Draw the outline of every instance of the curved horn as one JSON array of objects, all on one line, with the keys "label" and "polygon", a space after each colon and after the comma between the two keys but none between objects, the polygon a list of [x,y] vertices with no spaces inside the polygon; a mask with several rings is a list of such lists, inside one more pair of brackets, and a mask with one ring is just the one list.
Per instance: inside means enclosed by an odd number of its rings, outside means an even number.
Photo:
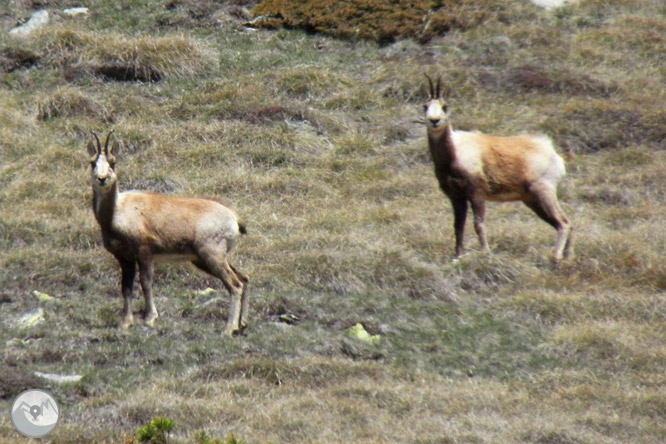
[{"label": "curved horn", "polygon": [[95,139],[97,144],[97,146],[96,148],[98,153],[101,153],[102,151],[100,141],[97,134],[96,135],[95,131],[91,130],[91,132]]},{"label": "curved horn", "polygon": [[108,146],[111,134],[114,133],[115,130],[113,129],[111,129],[107,135],[105,142],[105,145],[104,150],[105,154],[108,154]]},{"label": "curved horn", "polygon": [[433,84],[432,78],[426,73],[424,73],[424,75],[428,80],[430,88],[430,96],[433,98],[435,98],[435,90]]},{"label": "curved horn", "polygon": [[436,88],[436,98],[441,98],[441,75],[439,75],[437,79]]}]

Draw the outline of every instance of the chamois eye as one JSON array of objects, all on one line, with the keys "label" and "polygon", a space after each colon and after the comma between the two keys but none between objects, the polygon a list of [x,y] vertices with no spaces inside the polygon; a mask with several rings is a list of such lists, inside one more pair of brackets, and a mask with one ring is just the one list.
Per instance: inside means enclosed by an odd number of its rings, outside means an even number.
[{"label": "chamois eye", "polygon": [[448,112],[448,105],[444,105],[443,107],[443,111],[446,112]]}]

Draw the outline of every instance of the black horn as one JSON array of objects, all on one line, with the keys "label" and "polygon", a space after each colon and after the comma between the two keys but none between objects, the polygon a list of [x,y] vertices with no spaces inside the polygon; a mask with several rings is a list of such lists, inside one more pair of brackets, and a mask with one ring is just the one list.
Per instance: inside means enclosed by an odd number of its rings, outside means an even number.
[{"label": "black horn", "polygon": [[425,77],[428,79],[430,90],[430,94],[431,98],[435,98],[435,91],[432,79],[431,78],[428,74],[424,73]]},{"label": "black horn", "polygon": [[441,76],[442,75],[438,76],[436,86],[436,98],[441,98]]},{"label": "black horn", "polygon": [[96,132],[91,130],[91,132],[94,137],[96,141],[97,147],[96,146],[97,153],[101,153],[102,151],[100,141],[96,133],[94,133]]},{"label": "black horn", "polygon": [[111,134],[116,130],[112,129],[111,129],[107,135],[105,142],[104,152],[108,155],[109,154],[108,150],[108,146]]}]

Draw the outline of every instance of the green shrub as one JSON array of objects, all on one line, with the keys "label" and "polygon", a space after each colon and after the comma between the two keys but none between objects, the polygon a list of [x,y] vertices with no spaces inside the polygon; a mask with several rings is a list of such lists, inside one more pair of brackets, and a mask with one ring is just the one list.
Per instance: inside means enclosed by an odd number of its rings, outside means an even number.
[{"label": "green shrub", "polygon": [[196,444],[244,444],[243,440],[237,438],[233,435],[228,436],[227,438],[223,440],[210,437],[205,431],[201,431],[194,435],[194,440]]},{"label": "green shrub", "polygon": [[167,435],[175,426],[174,421],[168,418],[162,417],[154,417],[150,423],[138,429],[136,435],[139,442],[144,442],[154,444],[165,444],[167,441]]}]

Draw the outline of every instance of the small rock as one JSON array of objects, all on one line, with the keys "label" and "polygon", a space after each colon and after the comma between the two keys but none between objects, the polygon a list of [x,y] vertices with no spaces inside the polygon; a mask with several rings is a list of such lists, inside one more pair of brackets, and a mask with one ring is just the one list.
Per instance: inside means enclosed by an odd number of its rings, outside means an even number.
[{"label": "small rock", "polygon": [[36,290],[31,293],[39,300],[39,301],[44,302],[54,299],[54,297],[46,293],[44,293]]},{"label": "small rock", "polygon": [[44,311],[40,306],[19,318],[14,322],[15,326],[21,328],[26,328],[35,326],[45,321]]},{"label": "small rock", "polygon": [[214,297],[207,301],[202,303],[202,304],[199,306],[203,308],[206,307],[216,304],[220,303],[220,302],[224,301],[224,298],[220,296],[216,297]]},{"label": "small rock", "polygon": [[369,343],[374,345],[378,345],[381,341],[381,335],[375,335],[371,336],[365,329],[362,324],[358,323],[347,330],[349,335],[363,342]]},{"label": "small rock", "polygon": [[25,23],[10,30],[9,34],[22,37],[30,34],[35,30],[40,28],[46,25],[49,21],[49,15],[48,11],[42,9],[33,13],[30,19]]},{"label": "small rock", "polygon": [[64,9],[62,14],[66,15],[70,17],[74,17],[80,15],[85,15],[89,14],[89,8],[85,7],[74,7],[72,8]]},{"label": "small rock", "polygon": [[199,291],[196,292],[197,295],[206,296],[216,293],[216,290],[210,287],[203,290]]},{"label": "small rock", "polygon": [[564,6],[569,3],[573,3],[577,0],[530,0],[535,4],[544,8],[548,10]]},{"label": "small rock", "polygon": [[285,313],[277,316],[278,321],[284,323],[284,324],[293,325],[299,322],[300,321],[300,317],[298,315],[289,313]]},{"label": "small rock", "polygon": [[64,383],[73,382],[77,382],[81,380],[83,376],[74,374],[75,375],[59,375],[57,374],[43,373],[35,370],[34,374],[35,376],[52,381],[59,384]]}]

